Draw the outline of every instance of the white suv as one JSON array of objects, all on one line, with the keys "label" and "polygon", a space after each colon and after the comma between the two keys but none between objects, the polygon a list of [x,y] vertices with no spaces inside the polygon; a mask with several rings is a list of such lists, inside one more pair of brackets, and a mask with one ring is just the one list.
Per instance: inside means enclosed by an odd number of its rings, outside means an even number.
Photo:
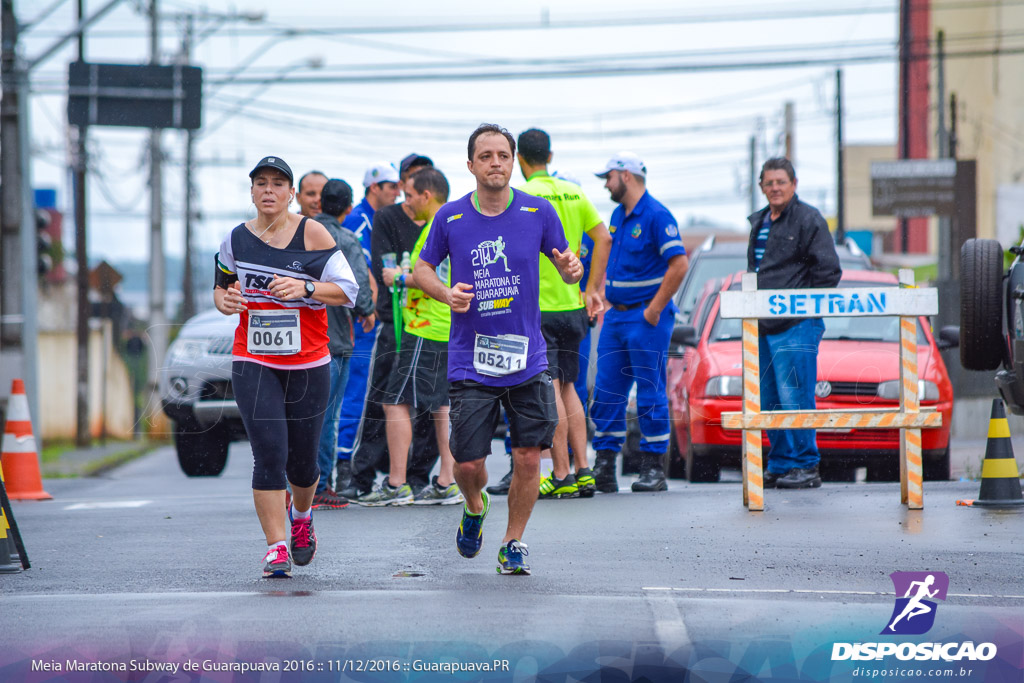
[{"label": "white suv", "polygon": [[187,321],[169,348],[159,379],[159,388],[163,410],[174,423],[173,434],[180,467],[187,476],[218,476],[225,468],[230,441],[247,438],[233,394],[231,379],[233,339],[238,322],[238,315],[225,316],[215,309],[200,314]]}]

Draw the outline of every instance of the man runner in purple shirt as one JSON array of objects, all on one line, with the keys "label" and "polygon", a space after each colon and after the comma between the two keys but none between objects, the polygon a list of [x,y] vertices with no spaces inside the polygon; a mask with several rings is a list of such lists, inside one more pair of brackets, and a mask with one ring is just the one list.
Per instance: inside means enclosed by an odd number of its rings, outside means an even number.
[{"label": "man runner in purple shirt", "polygon": [[[540,451],[551,446],[557,418],[552,380],[547,373],[546,346],[540,328],[539,289],[539,256],[549,257],[567,284],[579,282],[583,266],[568,245],[555,210],[547,200],[511,190],[509,184],[515,160],[515,140],[508,131],[493,124],[483,124],[470,136],[468,169],[477,179],[476,191],[443,206],[435,216],[433,226],[415,267],[418,285],[427,295],[452,307],[448,373],[450,388],[451,448],[455,461],[455,478],[467,501],[456,539],[459,553],[468,559],[477,555],[482,545],[482,525],[488,509],[486,458],[490,453],[492,436],[503,404],[509,420],[515,469],[508,496],[508,524],[499,554],[499,574],[530,574],[523,557],[529,553],[521,540],[538,494]],[[447,288],[436,275],[436,267],[449,256],[453,286]]]}]

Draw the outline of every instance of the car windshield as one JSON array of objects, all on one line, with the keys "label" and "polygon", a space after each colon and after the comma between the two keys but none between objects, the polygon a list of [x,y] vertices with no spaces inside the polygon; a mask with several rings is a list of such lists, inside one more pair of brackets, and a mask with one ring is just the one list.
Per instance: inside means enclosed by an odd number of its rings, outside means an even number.
[{"label": "car windshield", "polygon": [[[856,317],[824,317],[825,326],[823,340],[899,342],[899,316],[858,316]],[[732,341],[742,339],[742,321],[738,319],[725,319],[717,316],[708,342]],[[888,283],[843,281],[839,284],[839,288],[862,287],[869,288],[895,286]],[[917,328],[918,346],[929,344],[918,320]],[[729,289],[740,289],[738,284]]]},{"label": "car windshield", "polygon": [[[727,255],[710,253],[704,254],[694,259],[686,275],[675,300],[679,313],[679,321],[689,322],[706,283],[713,279],[722,279],[734,273],[747,270],[746,252],[739,254]],[[843,270],[864,270],[873,268],[865,257],[849,253],[844,249],[839,249],[840,265]]]},{"label": "car windshield", "polygon": [[736,272],[746,269],[746,255],[726,256],[705,255],[696,259],[686,277],[676,299],[676,304],[680,311],[681,319],[689,321],[706,282],[712,279],[722,279]]}]

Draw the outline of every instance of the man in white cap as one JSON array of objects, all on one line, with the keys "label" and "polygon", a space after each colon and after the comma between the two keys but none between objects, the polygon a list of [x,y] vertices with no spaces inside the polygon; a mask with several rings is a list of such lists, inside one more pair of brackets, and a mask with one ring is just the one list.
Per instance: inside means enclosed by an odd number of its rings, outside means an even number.
[{"label": "man in white cap", "polygon": [[371,237],[374,215],[381,207],[395,205],[399,192],[399,174],[392,164],[381,162],[373,165],[366,170],[363,180],[365,195],[362,201],[356,206],[342,224],[354,233],[361,242],[369,267]]},{"label": "man in white cap", "polygon": [[637,409],[641,433],[640,450],[642,458],[640,479],[631,486],[634,493],[667,490],[662,460],[670,438],[670,426],[666,389],[666,359],[676,311],[673,298],[688,268],[688,259],[673,215],[646,191],[647,170],[640,157],[630,152],[622,152],[612,157],[597,176],[604,179],[613,201],[618,203],[609,223],[612,245],[606,271],[605,297],[609,303],[598,343],[598,370],[591,413],[595,426],[593,446],[597,453],[594,474],[598,491],[612,493],[617,491],[616,458],[626,436],[625,416],[627,399],[633,382],[637,384]]}]

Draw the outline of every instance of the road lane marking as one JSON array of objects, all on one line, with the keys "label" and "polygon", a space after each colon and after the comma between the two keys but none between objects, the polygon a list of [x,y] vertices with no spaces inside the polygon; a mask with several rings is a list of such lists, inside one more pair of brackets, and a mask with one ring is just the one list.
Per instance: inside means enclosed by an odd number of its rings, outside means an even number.
[{"label": "road lane marking", "polygon": [[[835,595],[863,595],[893,597],[894,593],[889,592],[865,591],[822,590],[804,589],[755,589],[721,588],[669,587],[643,587],[640,589],[645,591],[672,592],[689,592],[763,594],[792,594]],[[1024,595],[968,594],[948,593],[947,597],[982,598],[1015,599],[1024,600]]]},{"label": "road lane marking", "polygon": [[140,508],[153,502],[149,500],[136,500],[134,501],[107,501],[91,503],[77,503],[64,507],[65,511],[77,510],[106,509]]},{"label": "road lane marking", "polygon": [[657,637],[665,652],[671,652],[691,643],[689,635],[677,602],[674,598],[667,595],[648,594],[645,598],[654,618],[654,628]]}]

